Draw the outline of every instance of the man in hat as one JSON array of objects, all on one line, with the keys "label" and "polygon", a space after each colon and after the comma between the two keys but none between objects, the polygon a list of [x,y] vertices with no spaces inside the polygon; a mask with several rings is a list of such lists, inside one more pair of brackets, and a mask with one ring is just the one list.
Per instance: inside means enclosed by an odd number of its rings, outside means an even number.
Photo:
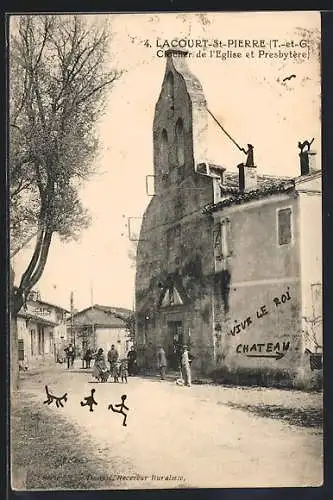
[{"label": "man in hat", "polygon": [[187,345],[183,345],[181,361],[181,369],[184,381],[184,385],[190,387],[191,387],[191,372],[189,354]]},{"label": "man in hat", "polygon": [[111,377],[116,377],[117,379],[117,364],[119,355],[117,350],[116,350],[114,345],[111,345],[111,349],[108,351],[107,358],[110,365],[110,371]]},{"label": "man in hat", "polygon": [[67,360],[67,368],[73,367],[75,354],[75,350],[73,345],[71,342],[64,350],[66,354]]},{"label": "man in hat", "polygon": [[136,373],[136,368],[137,358],[137,354],[135,349],[133,345],[127,355],[128,363],[128,372],[129,376],[137,374]]},{"label": "man in hat", "polygon": [[157,353],[157,358],[158,368],[160,372],[161,380],[164,380],[165,378],[167,363],[166,354],[164,349],[161,345],[160,347],[159,345]]}]

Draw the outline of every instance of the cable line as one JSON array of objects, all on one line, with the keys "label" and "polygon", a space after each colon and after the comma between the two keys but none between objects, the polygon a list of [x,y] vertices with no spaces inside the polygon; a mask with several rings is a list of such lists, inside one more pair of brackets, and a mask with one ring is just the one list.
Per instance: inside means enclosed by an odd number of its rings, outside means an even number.
[{"label": "cable line", "polygon": [[247,151],[243,148],[241,148],[238,144],[224,128],[219,122],[210,110],[207,107],[207,110],[208,112],[217,124],[227,136],[236,146],[240,151],[244,152],[244,154],[247,154]]}]

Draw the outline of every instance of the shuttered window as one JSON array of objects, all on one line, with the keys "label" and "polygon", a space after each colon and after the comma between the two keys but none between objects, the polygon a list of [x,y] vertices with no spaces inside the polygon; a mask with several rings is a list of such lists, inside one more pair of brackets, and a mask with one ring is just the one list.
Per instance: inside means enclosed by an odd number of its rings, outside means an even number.
[{"label": "shuttered window", "polygon": [[280,246],[285,245],[291,242],[292,237],[291,220],[291,208],[286,208],[278,211],[278,245]]},{"label": "shuttered window", "polygon": [[19,339],[18,342],[18,360],[20,361],[24,361],[24,341],[23,339]]}]

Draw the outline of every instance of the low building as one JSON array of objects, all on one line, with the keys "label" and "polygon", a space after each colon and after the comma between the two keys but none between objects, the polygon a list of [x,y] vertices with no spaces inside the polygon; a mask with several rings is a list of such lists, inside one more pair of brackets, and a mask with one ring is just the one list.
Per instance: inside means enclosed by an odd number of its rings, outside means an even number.
[{"label": "low building", "polygon": [[66,320],[70,312],[63,308],[40,299],[36,292],[32,292],[18,314],[17,321],[18,336],[19,358],[20,365],[26,367],[33,367],[42,361],[56,362],[58,354],[62,352],[67,342]]},{"label": "low building", "polygon": [[128,309],[116,307],[104,306],[96,304],[74,314],[72,318],[67,320],[67,327],[68,337],[75,346],[77,352],[82,354],[88,347],[94,351],[99,348],[103,348],[105,355],[111,347],[111,345],[115,345],[120,357],[126,357],[129,350],[133,343],[128,328],[128,324],[126,320],[133,313]]}]

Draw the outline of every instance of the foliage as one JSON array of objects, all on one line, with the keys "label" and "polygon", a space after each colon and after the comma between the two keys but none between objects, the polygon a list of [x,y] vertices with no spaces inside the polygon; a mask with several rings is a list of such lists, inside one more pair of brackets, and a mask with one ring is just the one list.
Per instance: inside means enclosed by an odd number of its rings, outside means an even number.
[{"label": "foliage", "polygon": [[10,176],[10,228],[12,256],[34,236],[36,240],[31,260],[22,276],[17,296],[17,310],[27,294],[40,278],[45,266],[53,234],[57,233],[63,241],[76,238],[80,231],[88,226],[90,219],[79,198],[78,191],[82,184],[94,171],[93,164],[98,144],[95,134],[96,122],[104,109],[107,88],[120,76],[106,67],[106,60],[109,38],[107,28],[96,25],[80,16],[38,15],[12,18],[10,46],[9,172]]},{"label": "foliage", "polygon": [[116,317],[124,321],[126,325],[126,329],[128,332],[131,340],[134,341],[135,339],[136,328],[135,326],[136,324],[135,313],[131,311],[128,315],[119,313],[115,314]]},{"label": "foliage", "polygon": [[130,339],[134,341],[135,339],[135,314],[133,311],[129,311],[127,314],[123,313],[114,313],[115,317],[120,319],[125,322],[126,328],[126,329],[129,334]]}]

